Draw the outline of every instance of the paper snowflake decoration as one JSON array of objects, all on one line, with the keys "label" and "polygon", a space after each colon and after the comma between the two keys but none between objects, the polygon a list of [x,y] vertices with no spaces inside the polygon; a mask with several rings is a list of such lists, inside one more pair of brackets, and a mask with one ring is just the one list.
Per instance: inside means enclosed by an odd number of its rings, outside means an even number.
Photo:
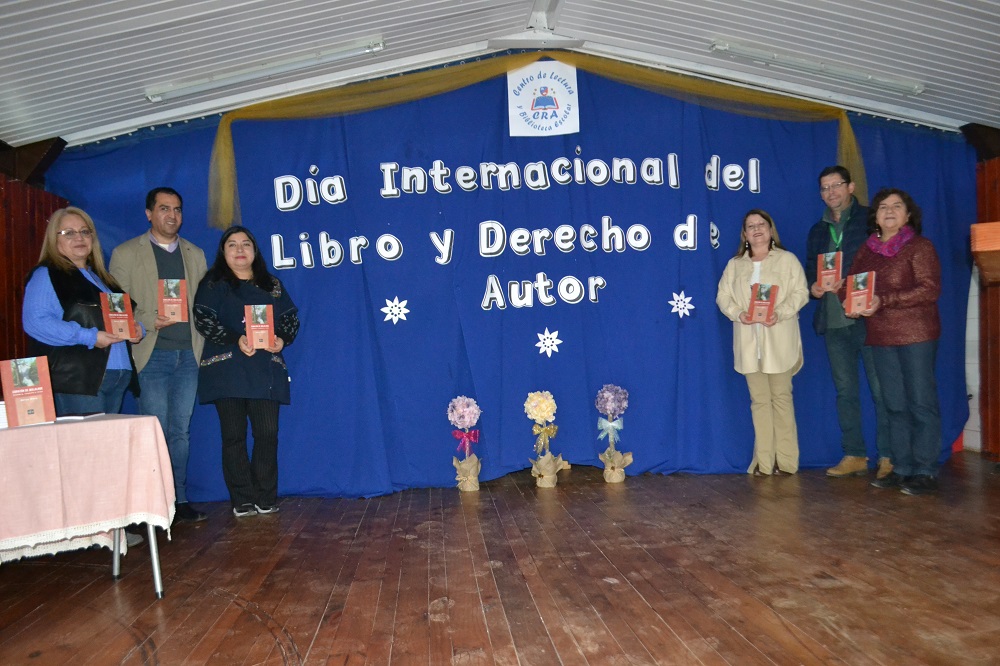
[{"label": "paper snowflake decoration", "polygon": [[668,301],[672,308],[671,313],[677,313],[681,319],[686,315],[691,316],[690,310],[695,309],[695,306],[690,303],[692,297],[686,297],[683,290],[678,294],[673,292],[673,299]]},{"label": "paper snowflake decoration", "polygon": [[388,321],[391,319],[394,326],[400,320],[406,320],[406,314],[410,312],[406,307],[407,300],[399,301],[398,297],[394,297],[392,301],[386,299],[386,307],[381,308],[381,312],[385,313],[386,315],[383,321]]},{"label": "paper snowflake decoration", "polygon": [[558,345],[562,343],[558,336],[558,331],[554,331],[550,332],[546,326],[544,333],[538,333],[539,342],[534,345],[539,348],[539,354],[545,353],[550,359],[553,352],[558,352]]}]

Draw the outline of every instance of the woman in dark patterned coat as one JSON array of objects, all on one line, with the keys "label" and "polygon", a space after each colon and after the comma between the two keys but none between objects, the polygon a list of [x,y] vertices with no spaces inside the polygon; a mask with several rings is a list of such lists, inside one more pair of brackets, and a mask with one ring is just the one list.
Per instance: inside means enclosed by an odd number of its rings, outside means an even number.
[{"label": "woman in dark patterned coat", "polygon": [[[201,403],[214,403],[219,415],[222,434],[222,467],[236,517],[277,512],[277,458],[279,405],[290,403],[289,375],[281,350],[295,340],[299,327],[297,309],[279,280],[269,273],[254,236],[246,227],[234,226],[227,229],[220,240],[215,261],[199,285],[194,307],[196,328],[205,338],[205,347],[200,365],[199,394]],[[246,334],[245,308],[249,305],[272,305],[275,337],[272,344],[256,349]],[[252,429],[254,443],[252,457],[247,452],[247,419]]]}]

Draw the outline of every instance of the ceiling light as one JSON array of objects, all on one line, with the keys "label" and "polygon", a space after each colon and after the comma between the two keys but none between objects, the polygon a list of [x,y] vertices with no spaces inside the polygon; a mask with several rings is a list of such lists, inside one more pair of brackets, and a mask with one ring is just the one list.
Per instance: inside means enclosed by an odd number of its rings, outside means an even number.
[{"label": "ceiling light", "polygon": [[151,87],[145,90],[145,97],[149,102],[156,103],[232,86],[237,84],[264,79],[282,74],[293,72],[363,55],[378,53],[386,48],[385,42],[379,37],[349,48],[315,53],[309,57],[266,63],[259,66],[223,75],[210,77],[190,82]]},{"label": "ceiling light", "polygon": [[776,53],[770,50],[747,46],[736,43],[714,40],[710,46],[710,51],[762,65],[824,76],[842,81],[866,85],[883,90],[908,95],[917,95],[924,91],[925,85],[919,82],[872,74],[859,69]]}]

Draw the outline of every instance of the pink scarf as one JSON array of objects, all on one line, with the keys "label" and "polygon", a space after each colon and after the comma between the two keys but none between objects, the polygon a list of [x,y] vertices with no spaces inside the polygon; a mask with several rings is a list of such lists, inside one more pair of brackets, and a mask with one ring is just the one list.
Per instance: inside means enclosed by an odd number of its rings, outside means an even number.
[{"label": "pink scarf", "polygon": [[912,226],[906,225],[901,228],[892,238],[885,242],[881,241],[875,232],[867,239],[866,244],[870,250],[880,255],[888,257],[892,257],[896,255],[916,234]]}]

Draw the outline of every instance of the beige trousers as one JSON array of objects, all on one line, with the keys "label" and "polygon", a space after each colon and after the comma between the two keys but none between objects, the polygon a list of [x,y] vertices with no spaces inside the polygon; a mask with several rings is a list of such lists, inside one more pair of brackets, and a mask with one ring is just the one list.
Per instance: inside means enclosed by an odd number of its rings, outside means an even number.
[{"label": "beige trousers", "polygon": [[766,374],[759,372],[745,375],[750,394],[752,419],[755,432],[754,455],[747,473],[752,473],[757,466],[763,474],[772,474],[775,466],[783,472],[794,473],[798,471],[799,453],[797,432],[792,393],[792,371],[778,374]]}]

